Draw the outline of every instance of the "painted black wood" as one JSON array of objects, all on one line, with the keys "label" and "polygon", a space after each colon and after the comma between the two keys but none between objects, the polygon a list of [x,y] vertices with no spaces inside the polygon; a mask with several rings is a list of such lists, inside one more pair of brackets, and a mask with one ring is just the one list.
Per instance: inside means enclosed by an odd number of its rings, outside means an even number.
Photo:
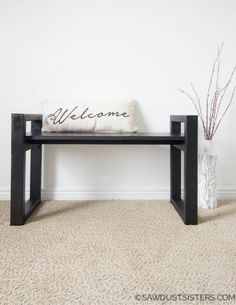
[{"label": "painted black wood", "polygon": [[185,140],[184,161],[184,220],[185,224],[197,224],[197,206],[198,194],[197,190],[198,176],[198,142],[194,139],[198,139],[198,123],[196,115],[195,117],[185,117],[185,136],[186,142]]},{"label": "painted black wood", "polygon": [[42,114],[24,114],[24,120],[27,121],[33,121],[31,122],[35,121],[39,121],[39,122],[41,121],[42,123],[42,116],[43,118]]},{"label": "painted black wood", "polygon": [[106,144],[139,145],[153,145],[157,144],[161,145],[180,144],[184,143],[184,136],[179,134],[163,133],[122,133],[118,134],[90,133],[46,133],[36,134],[28,133],[25,138],[25,142],[28,144]]},{"label": "painted black wood", "polygon": [[[42,150],[42,146],[38,144],[29,146],[25,141],[26,127],[26,121],[32,121],[31,126],[31,133],[37,135],[35,134],[41,133],[42,119],[41,115],[12,114],[12,127],[11,158],[11,202],[10,221],[11,225],[23,225],[28,217],[41,202],[41,170]],[[25,204],[25,172],[26,150],[31,149],[30,185],[30,198]]]},{"label": "painted black wood", "polygon": [[[26,213],[29,217],[29,214],[33,212],[33,211],[41,202],[41,181],[42,159],[42,147],[41,143],[36,145],[32,145],[31,147],[31,151],[30,178],[30,199],[29,201],[30,209],[27,210]],[[37,121],[32,121],[31,126],[31,133],[34,135],[41,134],[42,122],[41,120],[35,120]]]},{"label": "painted black wood", "polygon": [[[185,224],[190,225],[188,224],[196,225],[198,220],[197,199],[197,181],[198,161],[197,157],[198,151],[198,116],[171,116],[170,120],[171,126],[171,130],[173,133],[180,134],[181,132],[181,123],[183,123],[184,131],[184,145],[177,146],[175,145],[171,145],[170,159],[171,165],[170,169],[171,169],[170,177],[171,181],[171,196],[170,200],[173,205],[183,220]],[[183,171],[184,177],[183,200],[181,197],[181,151],[183,151],[184,157],[184,167]]]},{"label": "painted black wood", "polygon": [[[171,176],[170,180],[171,190],[171,202],[183,220],[185,224],[197,224],[197,124],[197,116],[171,116],[170,120],[171,124],[170,133],[135,133],[127,134],[81,133],[45,133],[41,132],[42,120],[42,115],[38,114],[12,114],[12,158],[11,181],[11,225],[23,225],[33,211],[41,202],[41,178],[42,156],[42,144],[99,144],[126,145],[170,145],[170,164]],[[31,150],[30,183],[30,199],[25,203],[25,164],[26,150]],[[181,151],[184,151],[184,199],[181,198]],[[31,120],[31,132],[26,133],[26,122]],[[181,134],[181,123],[184,123],[184,134]]]},{"label": "painted black wood", "polygon": [[[171,198],[175,198],[177,200],[181,199],[181,152],[180,148],[172,144],[170,147],[170,172],[171,170],[170,179],[170,186]],[[171,124],[170,128],[172,133],[178,135],[181,133],[181,127],[179,122],[170,121]]]},{"label": "painted black wood", "polygon": [[12,130],[11,153],[11,199],[10,222],[13,225],[21,225],[25,223],[25,162],[25,151],[24,147],[25,127],[25,122],[23,114],[12,114]]}]

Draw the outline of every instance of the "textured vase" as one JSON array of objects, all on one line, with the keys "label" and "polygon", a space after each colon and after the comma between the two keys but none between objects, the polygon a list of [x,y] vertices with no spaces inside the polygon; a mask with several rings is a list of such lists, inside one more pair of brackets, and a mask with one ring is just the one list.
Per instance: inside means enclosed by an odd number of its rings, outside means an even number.
[{"label": "textured vase", "polygon": [[199,167],[198,178],[198,188],[199,192],[198,197],[198,206],[207,209],[213,209],[217,207],[216,190],[216,169],[217,157],[216,155],[212,153],[212,142],[210,141],[205,141],[204,149],[203,153],[199,155],[199,164],[198,169]]}]

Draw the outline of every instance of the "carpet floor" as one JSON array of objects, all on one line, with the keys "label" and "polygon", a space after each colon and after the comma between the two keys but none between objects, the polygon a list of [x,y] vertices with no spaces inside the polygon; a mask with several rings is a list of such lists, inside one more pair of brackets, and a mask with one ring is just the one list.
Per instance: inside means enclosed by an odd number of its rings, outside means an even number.
[{"label": "carpet floor", "polygon": [[236,304],[234,297],[236,293],[236,201],[222,202],[218,208],[212,211],[200,210],[199,226],[185,226],[171,205],[162,201],[45,201],[24,226],[16,227],[9,226],[9,202],[0,202],[0,305],[86,305],[185,304]]}]

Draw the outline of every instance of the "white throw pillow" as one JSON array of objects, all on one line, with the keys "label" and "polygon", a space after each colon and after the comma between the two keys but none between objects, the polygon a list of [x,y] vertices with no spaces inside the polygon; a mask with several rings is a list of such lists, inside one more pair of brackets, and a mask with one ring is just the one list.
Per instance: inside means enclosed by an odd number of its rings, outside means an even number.
[{"label": "white throw pillow", "polygon": [[43,124],[42,131],[47,132],[121,132],[135,132],[138,130],[135,124],[135,102],[131,100],[132,101],[126,101],[110,103],[93,102],[85,103],[86,102],[78,103],[62,103],[46,101],[42,103],[43,117]]}]

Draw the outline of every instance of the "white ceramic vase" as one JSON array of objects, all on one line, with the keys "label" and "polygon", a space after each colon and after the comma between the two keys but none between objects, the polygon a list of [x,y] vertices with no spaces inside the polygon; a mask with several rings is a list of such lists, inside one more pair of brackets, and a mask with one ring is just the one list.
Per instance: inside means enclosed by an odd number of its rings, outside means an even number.
[{"label": "white ceramic vase", "polygon": [[212,140],[205,140],[204,146],[203,153],[199,155],[198,176],[198,206],[207,209],[213,209],[217,207],[216,190],[216,166],[217,156],[213,153],[212,144]]}]

